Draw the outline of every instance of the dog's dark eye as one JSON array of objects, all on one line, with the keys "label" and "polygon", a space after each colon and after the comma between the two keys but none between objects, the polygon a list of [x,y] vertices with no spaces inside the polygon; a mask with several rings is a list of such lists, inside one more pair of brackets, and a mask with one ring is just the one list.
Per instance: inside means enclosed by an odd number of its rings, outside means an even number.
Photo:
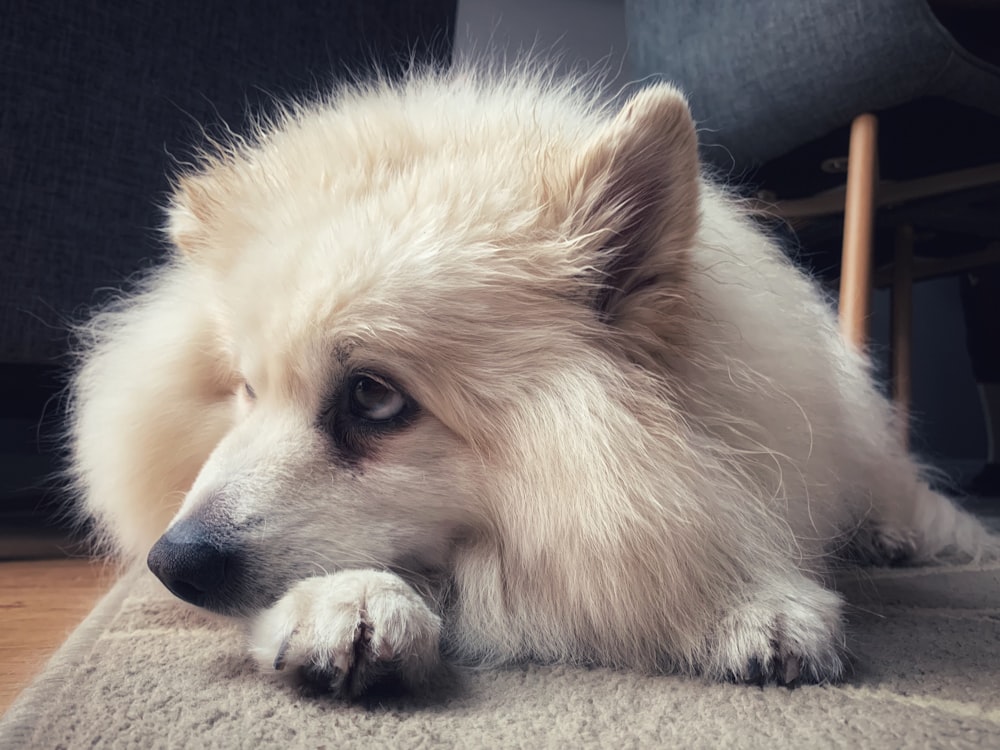
[{"label": "dog's dark eye", "polygon": [[256,400],[256,393],[252,387],[249,382],[244,381],[244,389],[246,394],[250,400]]},{"label": "dog's dark eye", "polygon": [[368,375],[358,375],[350,386],[350,407],[353,415],[372,422],[381,422],[391,420],[400,415],[406,406],[406,399],[400,392],[384,382]]},{"label": "dog's dark eye", "polygon": [[419,413],[419,406],[407,393],[387,379],[371,373],[357,372],[348,377],[337,391],[335,399],[327,405],[320,416],[319,425],[332,439],[340,457],[350,462],[357,461],[374,455],[382,438],[406,427],[416,419]]}]

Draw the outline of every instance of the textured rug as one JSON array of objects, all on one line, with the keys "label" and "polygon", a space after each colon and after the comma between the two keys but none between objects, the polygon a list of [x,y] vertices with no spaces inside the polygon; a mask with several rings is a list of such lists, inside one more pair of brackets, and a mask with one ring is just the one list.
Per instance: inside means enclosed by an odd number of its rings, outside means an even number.
[{"label": "textured rug", "polygon": [[244,654],[242,633],[233,623],[212,618],[171,598],[150,575],[137,570],[118,583],[0,722],[1,748],[372,747],[758,747],[1000,747],[1000,565],[861,571],[842,582],[850,602],[850,641],[856,672],[847,684],[835,687],[761,688],[719,684],[672,676],[653,677],[608,670],[531,666],[459,675],[455,690],[440,699],[357,706],[304,695],[293,687],[260,676]]}]

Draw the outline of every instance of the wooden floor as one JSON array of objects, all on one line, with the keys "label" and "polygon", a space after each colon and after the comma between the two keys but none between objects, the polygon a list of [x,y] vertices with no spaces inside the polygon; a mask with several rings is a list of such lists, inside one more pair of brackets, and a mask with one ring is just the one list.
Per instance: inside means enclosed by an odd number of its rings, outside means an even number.
[{"label": "wooden floor", "polygon": [[0,682],[0,715],[4,712],[59,645],[92,608],[100,596],[109,589],[113,581],[113,569],[102,564],[80,559],[57,559],[0,562]]}]

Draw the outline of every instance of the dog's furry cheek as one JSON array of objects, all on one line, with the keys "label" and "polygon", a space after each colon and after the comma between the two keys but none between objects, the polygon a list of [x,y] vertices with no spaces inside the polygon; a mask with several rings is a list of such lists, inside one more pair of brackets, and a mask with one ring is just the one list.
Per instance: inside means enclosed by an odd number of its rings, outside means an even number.
[{"label": "dog's furry cheek", "polygon": [[122,306],[95,317],[84,331],[89,346],[83,365],[75,377],[70,428],[73,454],[72,476],[83,495],[83,510],[98,521],[102,544],[130,557],[143,557],[170,521],[212,450],[234,425],[227,353],[219,346],[213,307],[204,300],[210,294],[205,280],[187,264],[179,263],[164,270],[150,289]]}]

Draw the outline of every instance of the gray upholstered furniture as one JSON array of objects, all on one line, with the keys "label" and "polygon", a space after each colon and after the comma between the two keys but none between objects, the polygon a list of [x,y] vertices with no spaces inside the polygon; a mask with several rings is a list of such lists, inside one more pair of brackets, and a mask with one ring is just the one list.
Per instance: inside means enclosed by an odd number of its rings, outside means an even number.
[{"label": "gray upholstered furniture", "polygon": [[701,122],[705,156],[724,169],[750,170],[846,125],[860,112],[881,111],[922,98],[947,99],[1000,116],[1000,69],[964,46],[940,20],[929,0],[626,0],[630,58],[638,75],[667,75],[688,89],[695,117]]}]

